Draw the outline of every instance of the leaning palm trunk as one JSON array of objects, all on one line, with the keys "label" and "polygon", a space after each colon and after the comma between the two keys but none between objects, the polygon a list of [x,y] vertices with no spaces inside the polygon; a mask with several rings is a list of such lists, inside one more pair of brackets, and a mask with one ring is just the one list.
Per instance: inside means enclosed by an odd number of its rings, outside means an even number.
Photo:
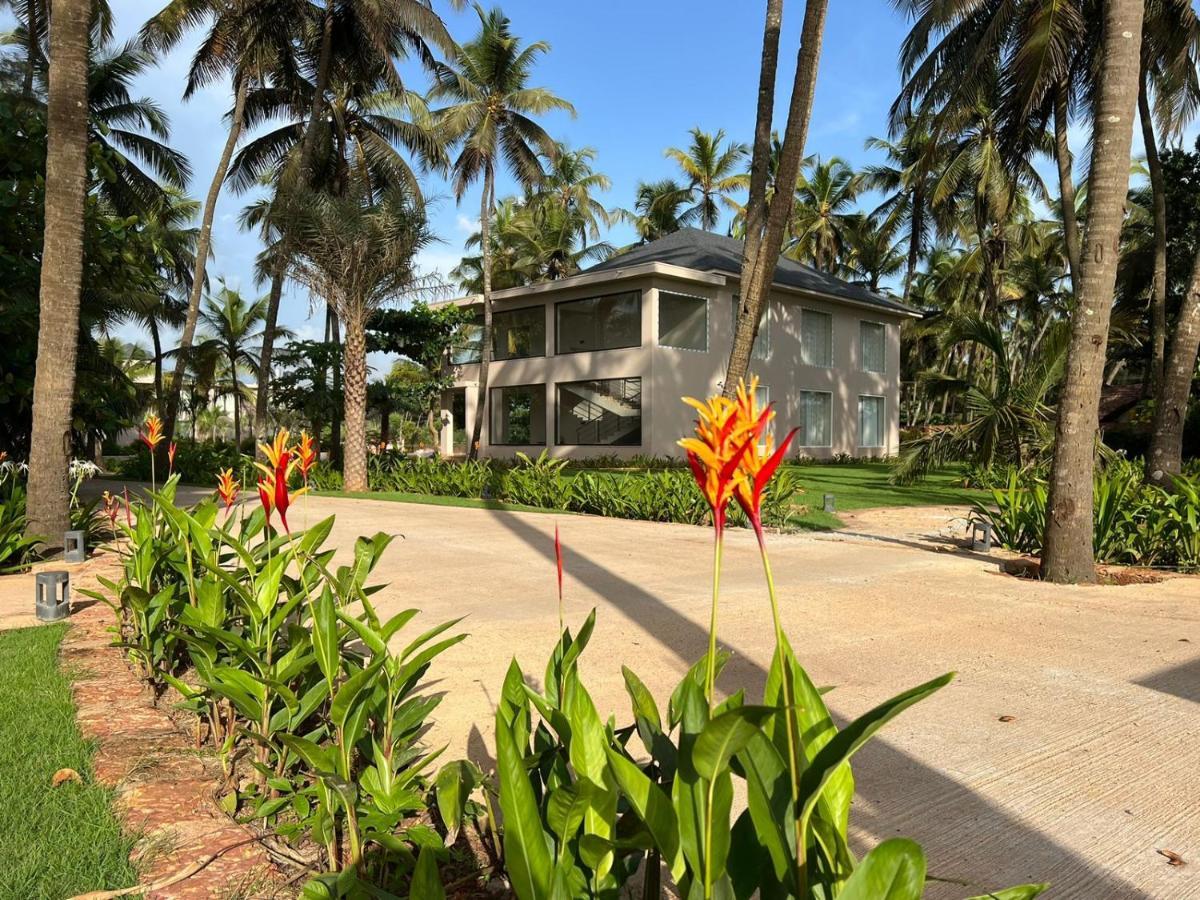
[{"label": "leaning palm trunk", "polygon": [[74,398],[83,256],[83,225],[87,175],[88,111],[87,101],[89,24],[92,4],[86,0],[57,0],[50,26],[50,51],[44,229],[39,302],[40,306],[27,507],[27,534],[45,537],[54,547],[69,527],[68,465],[71,441],[72,402]]},{"label": "leaning palm trunk", "polygon": [[1069,85],[1062,79],[1056,86],[1053,115],[1055,156],[1060,192],[1060,201],[1063,223],[1063,235],[1067,256],[1073,293],[1081,271],[1080,248],[1080,238],[1076,213],[1076,195],[1072,170],[1072,160],[1068,139],[1069,114],[1068,105]]},{"label": "leaning palm trunk", "polygon": [[1200,347],[1200,252],[1197,252],[1188,290],[1179,313],[1155,411],[1147,474],[1150,481],[1165,486],[1170,486],[1171,476],[1181,473],[1183,432],[1188,402]]},{"label": "leaning palm trunk", "polygon": [[480,352],[478,389],[472,436],[468,451],[468,460],[475,460],[478,455],[486,409],[489,365],[492,353],[491,254],[489,222],[494,204],[492,195],[494,190],[493,173],[490,165],[485,172],[481,210],[482,279],[483,311],[482,345]]},{"label": "leaning palm trunk", "polygon": [[1104,9],[1103,63],[1094,113],[1085,255],[1076,285],[1077,303],[1072,318],[1066,373],[1058,410],[1054,459],[1050,477],[1044,555],[1044,576],[1055,582],[1094,581],[1093,538],[1093,475],[1099,404],[1128,179],[1133,119],[1138,91],[1143,0],[1109,0]]},{"label": "leaning palm trunk", "polygon": [[1139,82],[1138,107],[1152,197],[1154,256],[1150,309],[1151,327],[1151,357],[1146,388],[1156,393],[1163,383],[1166,337],[1167,251],[1167,221],[1164,178],[1151,116],[1147,84],[1149,75],[1144,66]]},{"label": "leaning palm trunk", "polygon": [[344,380],[344,408],[345,438],[343,474],[345,491],[368,491],[366,432],[367,379],[365,333],[364,321],[348,316],[345,321],[345,338],[343,358]]},{"label": "leaning palm trunk", "polygon": [[[791,214],[791,202],[766,203],[765,191],[756,196],[755,168],[769,150],[769,142],[759,140],[763,131],[762,118],[766,117],[766,134],[770,132],[771,104],[763,102],[764,84],[774,85],[776,56],[778,29],[771,16],[781,14],[781,5],[771,1],[768,5],[759,93],[758,118],[752,166],[752,182],[746,217],[747,229],[740,284],[741,297],[734,337],[724,382],[724,396],[732,397],[748,370],[754,341],[782,248],[786,226]],[[776,181],[779,186],[794,185],[798,176],[811,114],[828,0],[807,0],[796,70]],[[790,191],[781,188],[780,197],[790,197]],[[750,226],[762,222],[761,229]]]},{"label": "leaning palm trunk", "polygon": [[206,285],[205,272],[210,251],[212,226],[221,189],[242,130],[249,79],[242,73],[236,78],[234,110],[226,142],[207,194],[195,256],[195,268],[184,327],[179,340],[179,355],[172,375],[165,417],[166,444],[170,442],[174,436],[181,395],[183,374],[194,338],[203,292]]}]

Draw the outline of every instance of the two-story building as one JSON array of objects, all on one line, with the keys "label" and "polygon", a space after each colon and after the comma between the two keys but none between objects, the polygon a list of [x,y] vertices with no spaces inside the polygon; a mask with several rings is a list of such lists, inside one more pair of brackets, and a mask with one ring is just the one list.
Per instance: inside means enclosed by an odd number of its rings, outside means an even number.
[{"label": "two-story building", "polygon": [[[742,246],[739,240],[689,228],[632,249],[566,279],[493,292],[493,358],[489,368],[487,416],[482,432],[481,455],[500,456],[549,449],[554,456],[679,455],[676,441],[691,430],[695,412],[680,401],[682,396],[704,397],[720,390],[733,338]],[[894,455],[898,449],[900,322],[919,313],[900,302],[781,257],[752,358],[750,373],[759,376],[761,397],[775,403],[777,428],[799,427],[794,453],[809,457]],[[452,354],[455,384],[444,398],[443,454],[462,453],[474,425],[479,375],[477,340]],[[482,302],[474,296],[448,302],[469,306]]]}]

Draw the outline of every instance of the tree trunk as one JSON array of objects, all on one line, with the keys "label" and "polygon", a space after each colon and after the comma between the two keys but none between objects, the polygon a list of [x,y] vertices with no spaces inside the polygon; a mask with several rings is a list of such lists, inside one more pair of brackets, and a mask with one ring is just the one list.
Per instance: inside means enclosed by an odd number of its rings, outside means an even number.
[{"label": "tree trunk", "polygon": [[1093,553],[1093,476],[1099,402],[1129,174],[1130,151],[1139,80],[1143,0],[1111,0],[1104,7],[1103,63],[1094,115],[1085,255],[1076,288],[1077,302],[1073,313],[1065,376],[1057,414],[1055,447],[1050,479],[1043,563],[1044,577],[1060,583],[1095,581]]},{"label": "tree trunk", "polygon": [[912,282],[919,260],[921,239],[924,228],[924,194],[922,189],[919,185],[914,190],[911,203],[910,220],[910,231],[906,270],[903,285],[903,299],[907,304],[911,291]]},{"label": "tree trunk", "polygon": [[1187,409],[1200,346],[1200,251],[1197,251],[1188,291],[1179,312],[1155,412],[1147,472],[1149,481],[1169,488],[1172,476],[1180,474],[1182,467],[1182,441]]},{"label": "tree trunk", "polygon": [[[343,372],[345,352],[342,342],[338,316],[335,309],[329,308],[327,322],[331,343],[338,348],[338,363],[334,366],[332,374],[332,391],[334,396],[340,392],[344,393],[343,386]],[[331,460],[340,464],[344,463],[343,435],[344,411],[340,413],[335,404],[331,424]],[[343,397],[343,411],[345,407],[345,398]]]},{"label": "tree trunk", "polygon": [[212,226],[216,207],[232,156],[241,134],[249,79],[244,75],[238,74],[235,87],[235,102],[230,129],[207,195],[197,242],[193,280],[184,327],[179,339],[179,354],[172,376],[164,419],[165,443],[169,444],[174,436],[184,373],[194,338],[205,281],[205,272],[210,251]]},{"label": "tree trunk", "polygon": [[390,420],[391,410],[390,406],[385,405],[381,410],[380,435],[381,446],[386,450],[390,440]]},{"label": "tree trunk", "polygon": [[30,2],[25,6],[30,16],[25,24],[27,29],[26,41],[27,59],[23,78],[22,95],[26,101],[32,100],[35,71],[39,54],[37,16],[40,5],[36,2]]},{"label": "tree trunk", "polygon": [[750,171],[750,179],[746,211],[743,271],[751,271],[755,264],[756,255],[762,240],[767,211],[766,189],[769,178],[772,124],[783,0],[767,0],[767,4],[756,114],[756,121]]},{"label": "tree trunk", "polygon": [[231,368],[231,395],[233,399],[234,427],[235,446],[240,453],[241,443],[241,407],[240,386],[237,375],[236,368],[236,360],[231,357],[229,361]]},{"label": "tree trunk", "polygon": [[305,131],[301,150],[300,169],[300,186],[305,189],[310,186],[312,161],[315,145],[317,126],[323,114],[324,95],[328,85],[332,50],[333,4],[332,0],[327,0],[323,20],[321,42],[308,126]]},{"label": "tree trunk", "polygon": [[343,351],[345,442],[343,473],[345,491],[368,491],[367,471],[366,418],[367,383],[365,337],[365,322],[355,316],[346,320],[344,352]]},{"label": "tree trunk", "polygon": [[[767,206],[764,229],[750,265],[749,255],[744,255],[740,284],[740,302],[734,338],[723,387],[725,396],[733,396],[739,384],[746,376],[762,312],[767,300],[792,209],[792,199],[805,145],[815,89],[828,0],[807,0],[795,75],[776,180],[775,198]],[[763,65],[768,63],[768,45],[771,40],[771,24],[769,18],[764,35]],[[747,209],[747,221],[762,221],[762,214]],[[747,230],[747,241],[758,238]],[[764,107],[760,101],[760,115]]]},{"label": "tree trunk", "polygon": [[151,336],[154,355],[154,378],[155,408],[157,413],[161,416],[163,412],[163,359],[160,334],[157,320],[153,315],[148,318],[148,329]]},{"label": "tree trunk", "polygon": [[272,282],[265,315],[260,359],[257,374],[257,392],[255,408],[255,426],[259,436],[265,437],[264,431],[268,417],[272,354],[284,279],[284,266],[279,264],[272,276]]},{"label": "tree trunk", "polygon": [[63,533],[70,528],[68,477],[78,344],[80,294],[83,264],[84,210],[87,178],[88,76],[88,46],[91,3],[86,0],[56,0],[50,31],[49,92],[47,110],[47,154],[44,196],[44,236],[41,265],[37,362],[34,382],[26,534],[44,537],[49,546],[61,547]]},{"label": "tree trunk", "polygon": [[1076,196],[1068,138],[1069,112],[1068,107],[1068,85],[1061,80],[1056,88],[1054,115],[1055,158],[1058,172],[1064,236],[1073,293],[1076,289],[1076,281],[1080,278],[1081,264],[1080,236],[1075,208]]},{"label": "tree trunk", "polygon": [[492,210],[493,174],[490,164],[485,168],[484,183],[481,201],[482,280],[483,284],[483,324],[479,368],[479,379],[472,437],[468,450],[468,461],[478,458],[483,423],[486,413],[488,372],[492,351],[492,333],[490,219]]},{"label": "tree trunk", "polygon": [[1167,248],[1167,232],[1165,188],[1161,162],[1158,152],[1148,94],[1148,74],[1144,66],[1139,81],[1138,106],[1152,197],[1153,217],[1154,258],[1150,308],[1151,330],[1151,356],[1146,388],[1148,395],[1158,396],[1163,381],[1166,338]]}]

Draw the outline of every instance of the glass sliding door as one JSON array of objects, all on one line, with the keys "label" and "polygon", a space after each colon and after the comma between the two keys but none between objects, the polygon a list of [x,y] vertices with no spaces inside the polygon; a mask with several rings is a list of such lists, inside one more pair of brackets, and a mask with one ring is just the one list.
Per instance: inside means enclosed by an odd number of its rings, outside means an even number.
[{"label": "glass sliding door", "polygon": [[561,383],[557,385],[556,417],[557,423],[556,443],[560,445],[624,446],[639,446],[642,441],[641,418],[642,397],[640,377]]},{"label": "glass sliding door", "polygon": [[798,437],[798,446],[810,448],[831,448],[831,424],[832,396],[831,392],[815,391],[800,391],[800,419]]},{"label": "glass sliding door", "polygon": [[491,388],[489,397],[490,417],[489,443],[498,446],[541,446],[546,444],[546,390],[544,385],[523,385]]},{"label": "glass sliding door", "polygon": [[859,448],[872,449],[883,448],[885,441],[884,398],[880,396],[871,396],[865,395],[859,397]]}]

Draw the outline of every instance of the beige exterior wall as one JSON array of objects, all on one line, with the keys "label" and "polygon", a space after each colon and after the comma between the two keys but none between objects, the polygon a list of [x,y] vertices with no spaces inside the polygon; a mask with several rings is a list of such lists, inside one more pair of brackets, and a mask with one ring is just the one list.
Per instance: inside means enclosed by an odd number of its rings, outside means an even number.
[{"label": "beige exterior wall", "polygon": [[[658,272],[600,282],[509,291],[493,302],[495,311],[541,306],[546,312],[547,357],[493,361],[489,370],[489,389],[506,386],[546,385],[546,447],[491,446],[488,436],[490,422],[485,421],[480,451],[485,455],[509,456],[518,451],[534,454],[548,448],[552,455],[570,457],[654,455],[678,455],[677,440],[691,430],[695,412],[680,401],[683,396],[703,397],[719,391],[733,336],[733,297],[737,289],[736,281],[721,275],[676,269],[670,275]],[[800,421],[800,391],[822,391],[831,394],[831,445],[827,447],[795,447],[792,454],[813,457],[895,455],[899,444],[899,394],[900,314],[780,289],[772,295],[768,312],[768,358],[752,360],[751,373],[758,375],[775,407],[780,435]],[[556,385],[576,380],[640,377],[642,381],[642,444],[636,447],[556,445]],[[560,302],[631,290],[641,290],[642,345],[627,349],[555,354],[555,305]],[[708,349],[704,351],[671,348],[658,343],[658,299],[660,290],[700,297],[708,301]],[[801,362],[801,310],[806,308],[832,315],[833,366],[827,368],[807,366]],[[858,401],[863,395],[884,397],[884,447],[860,447]],[[885,370],[881,374],[861,371],[860,321],[878,322],[886,327]],[[455,386],[466,389],[467,431],[469,437],[475,414],[478,364],[457,366]]]}]

